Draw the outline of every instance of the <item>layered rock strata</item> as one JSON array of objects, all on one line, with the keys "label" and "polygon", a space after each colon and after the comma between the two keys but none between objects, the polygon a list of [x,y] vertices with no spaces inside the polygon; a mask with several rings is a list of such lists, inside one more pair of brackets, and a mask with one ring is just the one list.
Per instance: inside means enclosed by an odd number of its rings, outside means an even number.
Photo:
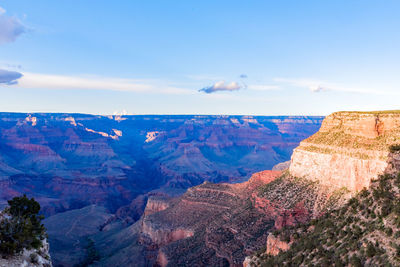
[{"label": "layered rock strata", "polygon": [[291,175],[298,177],[304,177],[321,183],[325,185],[338,188],[345,187],[353,192],[359,191],[365,187],[369,187],[371,180],[384,173],[395,173],[399,168],[400,164],[399,157],[394,149],[400,142],[400,112],[394,111],[388,111],[384,112],[340,112],[334,113],[325,118],[319,131],[315,134],[300,143],[293,153],[289,170]]},{"label": "layered rock strata", "polygon": [[[293,226],[299,223],[304,223],[320,214],[329,206],[329,202],[335,195],[333,191],[308,180],[290,177],[287,172],[282,175],[282,171],[263,171],[255,174],[246,182],[235,184],[222,184],[204,183],[198,186],[191,188],[181,197],[169,199],[150,198],[143,217],[140,222],[140,241],[148,250],[157,254],[153,260],[161,266],[241,266],[245,258],[266,245],[268,235],[272,229],[279,229],[288,225]],[[284,243],[275,245],[276,250],[282,247]]]}]

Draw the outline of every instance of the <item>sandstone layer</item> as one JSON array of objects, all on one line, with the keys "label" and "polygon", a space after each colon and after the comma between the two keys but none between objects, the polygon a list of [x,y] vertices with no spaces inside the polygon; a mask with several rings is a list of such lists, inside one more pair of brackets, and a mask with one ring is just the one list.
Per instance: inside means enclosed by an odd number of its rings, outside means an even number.
[{"label": "sandstone layer", "polygon": [[393,151],[393,147],[400,143],[400,113],[396,111],[387,111],[383,112],[339,112],[331,114],[325,118],[319,131],[315,134],[300,143],[300,144],[294,151],[291,159],[290,170],[291,175],[298,177],[304,177],[321,183],[321,184],[338,188],[344,187],[353,192],[359,191],[365,187],[369,187],[371,180],[376,178],[379,174],[396,172],[400,165],[399,158],[396,151]]}]

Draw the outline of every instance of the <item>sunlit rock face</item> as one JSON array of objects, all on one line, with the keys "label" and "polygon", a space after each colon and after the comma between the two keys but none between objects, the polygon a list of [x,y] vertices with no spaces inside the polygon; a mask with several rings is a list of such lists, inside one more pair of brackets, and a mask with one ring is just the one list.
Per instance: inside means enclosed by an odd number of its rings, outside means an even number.
[{"label": "sunlit rock face", "polygon": [[99,116],[79,114],[42,114],[0,113],[0,205],[14,196],[24,193],[34,197],[41,203],[43,212],[48,215],[93,204],[97,204],[105,207],[130,221],[136,221],[143,212],[148,196],[164,196],[182,194],[189,187],[198,185],[205,181],[218,182],[235,182],[247,180],[252,173],[271,168],[275,164],[289,159],[293,149],[299,142],[317,131],[322,121],[322,117],[309,117],[215,116]]},{"label": "sunlit rock face", "polygon": [[290,168],[290,172],[293,176],[300,177],[305,177],[336,188],[345,187],[354,192],[370,185],[370,180],[376,178],[379,174],[388,173],[393,173],[400,169],[399,159],[396,151],[390,151],[392,146],[400,143],[400,113],[396,111],[388,111],[384,112],[340,112],[334,113],[325,118],[320,129],[316,134],[301,142],[299,147],[294,150],[291,160]]},{"label": "sunlit rock face", "polygon": [[285,251],[289,249],[290,248],[290,244],[287,242],[281,240],[270,233],[268,236],[267,241],[266,249],[266,253],[270,255],[278,255],[281,251]]}]

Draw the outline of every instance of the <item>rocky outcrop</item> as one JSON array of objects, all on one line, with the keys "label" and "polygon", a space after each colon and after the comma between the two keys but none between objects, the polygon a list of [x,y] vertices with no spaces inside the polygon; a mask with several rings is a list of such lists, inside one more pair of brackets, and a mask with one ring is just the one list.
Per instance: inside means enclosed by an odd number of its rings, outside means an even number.
[{"label": "rocky outcrop", "polygon": [[[293,242],[287,242],[283,241],[278,237],[271,233],[269,233],[266,244],[266,248],[265,252],[261,253],[262,256],[275,256],[282,252],[286,251],[291,248],[290,247],[292,243]],[[252,256],[247,256],[244,260],[242,266],[245,267],[249,267],[260,266],[260,264],[261,260],[260,260],[259,256],[254,255]]]},{"label": "rocky outcrop", "polygon": [[168,264],[168,260],[164,252],[160,250],[157,257],[157,264],[158,264],[162,267],[166,267]]},{"label": "rocky outcrop", "polygon": [[333,132],[343,131],[344,134],[354,135],[366,138],[371,139],[387,134],[391,134],[400,127],[400,111],[377,111],[375,112],[336,112],[325,118],[320,128],[320,132]]},{"label": "rocky outcrop", "polygon": [[[282,245],[283,249],[278,256],[272,256],[265,253],[259,253],[247,259],[246,264],[252,266],[384,266],[400,266],[400,260],[398,256],[400,243],[397,233],[400,229],[398,221],[400,213],[398,206],[400,199],[400,176],[385,174],[372,181],[370,188],[363,190],[352,198],[346,203],[310,222],[296,227],[287,228],[274,232],[275,238],[271,239],[271,243],[267,245],[267,251],[277,244]],[[276,243],[277,238],[291,242],[290,248],[285,244]],[[277,251],[272,251],[275,255]]]},{"label": "rocky outcrop", "polygon": [[51,260],[49,249],[49,245],[46,239],[42,241],[42,247],[38,249],[32,249],[28,250],[24,249],[20,254],[12,256],[6,258],[0,257],[0,267],[49,267],[53,266]]},{"label": "rocky outcrop", "polygon": [[149,197],[144,211],[144,216],[146,216],[160,211],[164,210],[169,207],[169,204],[166,198],[162,197]]},{"label": "rocky outcrop", "polygon": [[164,226],[160,227],[159,225],[152,225],[150,221],[149,220],[145,220],[142,225],[142,233],[148,236],[155,245],[160,246],[166,245],[172,242],[182,239],[186,238],[191,237],[195,234],[192,230],[183,228],[167,228]]},{"label": "rocky outcrop", "polygon": [[271,233],[268,236],[267,240],[266,249],[266,253],[269,255],[276,255],[280,253],[281,251],[285,251],[289,249],[291,243],[290,243],[280,240],[280,238],[275,236]]},{"label": "rocky outcrop", "polygon": [[290,166],[290,162],[292,161],[288,160],[290,161],[281,162],[283,163],[278,163],[277,165],[273,166],[272,170],[282,171],[288,169]]},{"label": "rocky outcrop", "polygon": [[319,131],[315,134],[302,142],[294,151],[291,159],[290,170],[291,175],[298,177],[304,177],[318,182],[325,185],[337,188],[345,187],[353,192],[359,191],[365,187],[369,187],[371,180],[384,173],[395,173],[400,165],[399,159],[396,153],[392,153],[390,148],[394,145],[400,143],[400,112],[340,112],[334,113],[325,118]]}]

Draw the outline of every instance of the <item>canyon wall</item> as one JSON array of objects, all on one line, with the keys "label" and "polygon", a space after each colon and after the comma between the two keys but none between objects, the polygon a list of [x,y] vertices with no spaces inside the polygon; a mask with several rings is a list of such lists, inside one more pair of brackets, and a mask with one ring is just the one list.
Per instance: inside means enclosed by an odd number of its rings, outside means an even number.
[{"label": "canyon wall", "polygon": [[377,178],[378,174],[389,173],[395,173],[399,168],[399,159],[397,152],[393,151],[392,147],[400,143],[400,113],[395,111],[386,111],[384,112],[339,112],[331,114],[325,118],[318,132],[300,143],[298,147],[294,149],[289,170],[291,174],[296,177],[303,177],[320,182],[321,184],[338,188],[345,187],[353,192],[359,191],[365,187],[369,187],[371,179]]},{"label": "canyon wall", "polygon": [[[58,245],[65,239],[65,233],[57,230],[57,225],[61,224],[71,228],[67,240],[71,241],[72,236],[79,235],[83,238],[92,231],[82,231],[83,222],[79,219],[78,224],[66,217],[70,212],[84,210],[94,205],[105,208],[112,224],[115,220],[130,224],[138,221],[143,214],[148,199],[150,199],[146,212],[147,217],[164,212],[169,206],[161,198],[181,195],[189,188],[201,184],[205,181],[218,183],[223,182],[242,182],[247,180],[253,173],[271,168],[277,163],[289,160],[293,149],[304,139],[317,131],[322,121],[322,117],[306,116],[221,116],[171,115],[106,116],[82,114],[12,113],[0,113],[0,206],[5,205],[7,199],[23,194],[33,197],[41,204],[42,211],[54,227],[49,240],[54,262],[73,266],[84,254],[84,242],[72,242],[67,246]],[[155,240],[174,240],[186,235],[179,231],[166,237],[159,237],[172,228],[164,227],[167,231],[153,236]],[[188,192],[188,198],[184,200],[190,206],[196,197],[190,197]],[[145,221],[151,230],[158,226],[151,221]],[[103,220],[99,225],[99,229],[109,229],[111,225],[103,226]],[[183,226],[175,229],[191,229]],[[79,211],[78,218],[83,216]],[[96,210],[96,214],[104,212]]]},{"label": "canyon wall", "polygon": [[248,179],[252,173],[271,168],[275,164],[289,159],[293,148],[297,146],[299,142],[317,131],[322,121],[322,117],[302,116],[198,116],[191,115],[163,116],[142,115],[134,116],[106,116],[79,114],[14,113],[0,113],[0,196],[0,206],[6,204],[7,199],[25,193],[39,201],[46,216],[94,204],[103,206],[132,222],[140,218],[148,196],[155,194],[177,195],[184,193],[187,188],[198,185],[205,181],[218,182],[240,182]]},{"label": "canyon wall", "polygon": [[[245,257],[251,255],[263,247],[268,241],[276,250],[285,248],[285,243],[267,236],[272,230],[304,223],[317,216],[327,208],[332,196],[332,191],[305,179],[294,178],[288,175],[286,171],[271,171],[267,170],[253,174],[247,182],[231,184],[223,183],[216,184],[207,182],[188,189],[186,193],[181,196],[167,199],[163,197],[151,197],[147,203],[144,214],[134,227],[130,226],[129,233],[139,236],[128,244],[141,244],[141,248],[121,247],[115,253],[120,259],[106,257],[100,261],[99,266],[112,260],[126,261],[126,250],[133,251],[141,251],[141,255],[148,255],[146,259],[150,265],[156,262],[161,266],[241,266]],[[111,237],[101,241],[111,244],[121,237]],[[108,245],[101,254],[107,255]],[[136,253],[134,257],[142,257]]]}]

